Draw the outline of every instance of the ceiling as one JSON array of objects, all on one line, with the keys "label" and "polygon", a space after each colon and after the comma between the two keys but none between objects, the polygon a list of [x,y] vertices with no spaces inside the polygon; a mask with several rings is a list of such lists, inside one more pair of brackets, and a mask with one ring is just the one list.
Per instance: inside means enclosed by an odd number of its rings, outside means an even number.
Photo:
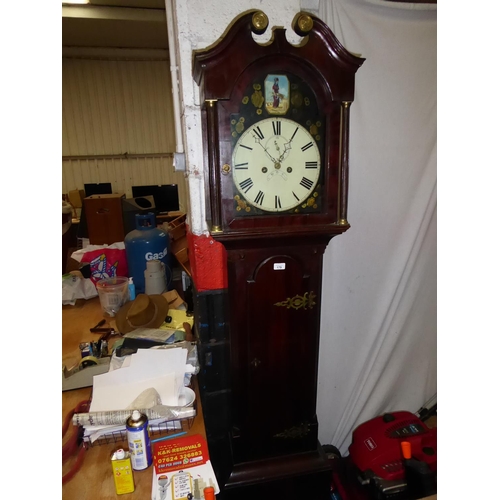
[{"label": "ceiling", "polygon": [[88,5],[70,5],[64,2],[62,6],[62,45],[77,47],[146,48],[168,49],[168,41],[165,8],[165,0],[91,0]]}]

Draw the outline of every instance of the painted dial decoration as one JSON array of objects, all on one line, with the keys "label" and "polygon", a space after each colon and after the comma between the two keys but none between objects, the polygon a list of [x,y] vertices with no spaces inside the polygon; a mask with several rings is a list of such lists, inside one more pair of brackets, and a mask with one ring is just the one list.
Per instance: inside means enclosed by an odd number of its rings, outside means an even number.
[{"label": "painted dial decoration", "polygon": [[266,212],[281,212],[291,210],[307,201],[312,195],[320,177],[321,165],[321,156],[315,140],[308,130],[295,121],[285,118],[271,117],[257,122],[246,130],[241,136],[234,147],[232,161],[233,182],[241,197],[250,205]]}]

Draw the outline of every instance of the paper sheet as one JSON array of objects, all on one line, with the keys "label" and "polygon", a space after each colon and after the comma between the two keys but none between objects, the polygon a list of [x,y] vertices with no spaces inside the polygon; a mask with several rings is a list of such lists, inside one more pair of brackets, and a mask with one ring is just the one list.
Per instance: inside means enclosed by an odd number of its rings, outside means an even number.
[{"label": "paper sheet", "polygon": [[178,402],[178,396],[183,385],[188,349],[178,348],[180,349],[140,349],[134,354],[130,356],[130,361],[119,369],[94,377],[93,394],[90,411],[120,410],[127,408],[134,399],[143,391],[151,387],[157,390],[163,405],[176,406]]}]

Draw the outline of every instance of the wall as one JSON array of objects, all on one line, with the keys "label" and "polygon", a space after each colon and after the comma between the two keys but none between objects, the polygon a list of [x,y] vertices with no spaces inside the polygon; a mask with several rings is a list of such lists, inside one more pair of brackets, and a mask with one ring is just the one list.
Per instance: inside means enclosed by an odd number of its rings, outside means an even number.
[{"label": "wall", "polygon": [[183,172],[175,172],[172,165],[175,142],[173,123],[171,81],[168,52],[164,50],[65,48],[63,52],[62,69],[62,193],[83,188],[85,183],[112,182],[113,192],[123,192],[131,198],[133,185],[178,184],[181,209],[187,209],[187,190]]}]

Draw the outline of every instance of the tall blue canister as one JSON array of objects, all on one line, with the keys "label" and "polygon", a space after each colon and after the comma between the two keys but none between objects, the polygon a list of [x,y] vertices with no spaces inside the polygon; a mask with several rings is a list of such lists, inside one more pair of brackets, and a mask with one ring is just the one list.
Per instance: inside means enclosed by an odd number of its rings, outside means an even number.
[{"label": "tall blue canister", "polygon": [[150,212],[146,214],[136,214],[135,219],[136,229],[128,233],[124,239],[129,274],[133,279],[137,293],[145,293],[145,278],[144,273],[148,260],[158,260],[164,263],[166,275],[166,281],[169,290],[171,289],[172,275],[170,252],[170,237],[166,232],[156,227],[156,218],[154,213]]}]

